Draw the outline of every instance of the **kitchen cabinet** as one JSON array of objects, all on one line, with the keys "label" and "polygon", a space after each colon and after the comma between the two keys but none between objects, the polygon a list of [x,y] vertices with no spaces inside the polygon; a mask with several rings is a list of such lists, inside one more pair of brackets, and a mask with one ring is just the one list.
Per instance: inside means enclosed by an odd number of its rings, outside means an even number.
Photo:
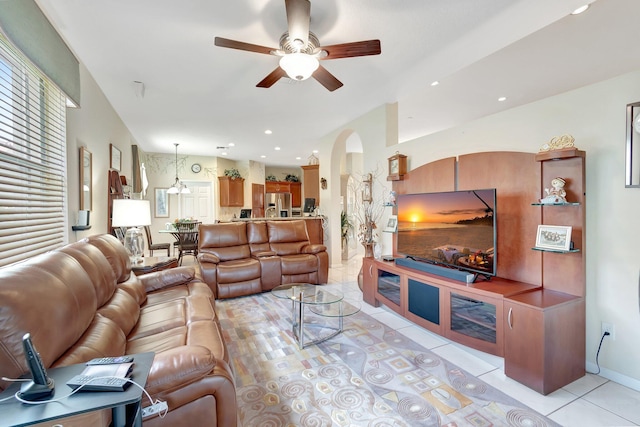
[{"label": "kitchen cabinet", "polygon": [[233,179],[227,176],[218,176],[219,183],[220,201],[220,207],[244,207],[244,178],[237,178]]}]

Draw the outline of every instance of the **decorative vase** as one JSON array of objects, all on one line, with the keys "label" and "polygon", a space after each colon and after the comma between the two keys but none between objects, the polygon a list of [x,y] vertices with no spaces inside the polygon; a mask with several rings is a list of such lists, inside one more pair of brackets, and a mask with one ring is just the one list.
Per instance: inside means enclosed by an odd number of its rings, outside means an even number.
[{"label": "decorative vase", "polygon": [[365,251],[365,257],[372,258],[370,257],[374,257],[374,247],[375,243],[373,242],[365,242],[361,243],[363,244]]}]

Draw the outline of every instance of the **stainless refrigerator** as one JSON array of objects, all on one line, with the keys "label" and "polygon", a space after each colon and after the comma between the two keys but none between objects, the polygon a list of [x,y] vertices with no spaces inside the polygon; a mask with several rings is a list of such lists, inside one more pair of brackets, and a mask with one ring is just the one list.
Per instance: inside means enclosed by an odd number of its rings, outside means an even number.
[{"label": "stainless refrigerator", "polygon": [[265,217],[291,217],[292,213],[291,198],[291,193],[266,193],[265,206]]}]

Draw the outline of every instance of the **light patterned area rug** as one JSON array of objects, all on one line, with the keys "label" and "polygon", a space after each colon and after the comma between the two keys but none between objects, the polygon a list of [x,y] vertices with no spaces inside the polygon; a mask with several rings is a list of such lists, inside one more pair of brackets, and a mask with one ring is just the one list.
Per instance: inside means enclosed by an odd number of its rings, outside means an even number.
[{"label": "light patterned area rug", "polygon": [[[235,371],[240,421],[244,427],[312,427],[335,426],[397,427],[408,426],[528,426],[558,426],[555,423],[487,384],[362,312],[344,319],[344,332],[325,342],[300,350],[291,333],[291,304],[266,293],[247,297],[217,301],[216,306]],[[307,329],[313,334],[328,333],[321,325],[326,323],[335,324],[338,320],[311,315],[306,319],[313,325]]]}]

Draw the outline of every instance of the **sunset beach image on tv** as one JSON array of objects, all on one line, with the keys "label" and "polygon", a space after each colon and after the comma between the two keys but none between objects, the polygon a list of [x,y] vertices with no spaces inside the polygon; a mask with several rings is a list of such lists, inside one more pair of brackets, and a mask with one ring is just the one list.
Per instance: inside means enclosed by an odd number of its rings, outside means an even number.
[{"label": "sunset beach image on tv", "polygon": [[496,243],[495,222],[496,194],[495,189],[477,190],[399,195],[397,201],[398,209],[397,250],[400,254],[417,259],[495,276],[495,247]]}]

